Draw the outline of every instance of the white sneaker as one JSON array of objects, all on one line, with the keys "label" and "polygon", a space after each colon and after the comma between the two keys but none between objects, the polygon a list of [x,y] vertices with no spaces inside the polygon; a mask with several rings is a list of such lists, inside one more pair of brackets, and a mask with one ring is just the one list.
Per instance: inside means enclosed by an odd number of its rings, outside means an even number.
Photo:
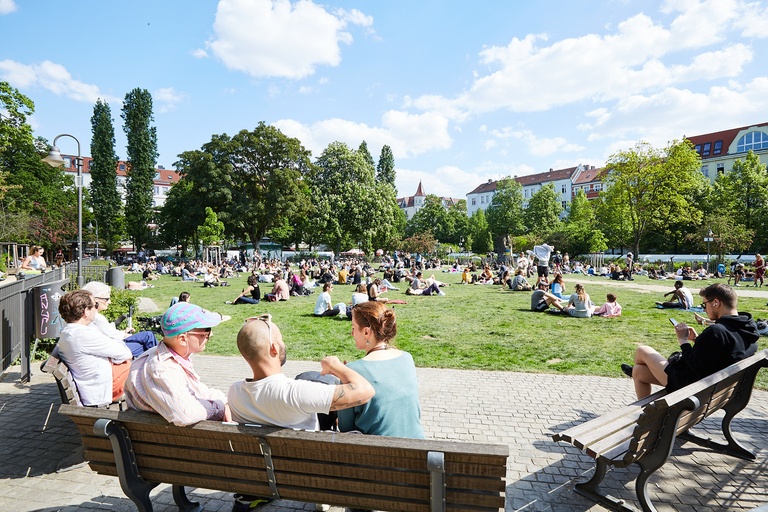
[{"label": "white sneaker", "polygon": [[225,301],[225,304],[227,304],[231,305],[232,303],[232,301]]},{"label": "white sneaker", "polygon": [[445,292],[441,291],[443,290],[438,290],[438,294],[441,296],[445,296],[446,295]]},{"label": "white sneaker", "polygon": [[327,504],[316,504],[315,507],[317,512],[325,512],[329,511],[331,507]]}]

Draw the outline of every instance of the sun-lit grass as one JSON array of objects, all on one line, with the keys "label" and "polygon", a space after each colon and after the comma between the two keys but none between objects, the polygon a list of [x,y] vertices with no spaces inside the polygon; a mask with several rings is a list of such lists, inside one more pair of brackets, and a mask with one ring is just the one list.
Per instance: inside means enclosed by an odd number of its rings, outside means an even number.
[{"label": "sun-lit grass", "polygon": [[[431,367],[619,376],[621,362],[631,363],[635,346],[646,343],[666,355],[679,349],[668,317],[694,324],[692,313],[654,308],[654,300],[661,300],[661,292],[628,290],[602,278],[585,276],[581,281],[595,303],[601,305],[609,291],[616,293],[623,308],[622,317],[582,319],[565,316],[530,312],[530,292],[500,292],[496,286],[454,284],[444,289],[446,296],[405,296],[405,287],[385,294],[390,298],[403,300],[409,303],[395,306],[398,322],[397,346],[412,353],[418,367]],[[360,358],[350,335],[351,325],[346,318],[314,318],[313,309],[319,291],[308,297],[291,297],[290,301],[277,303],[263,302],[257,305],[225,305],[225,301],[234,299],[245,286],[245,276],[229,280],[231,287],[203,288],[201,283],[181,282],[180,278],[164,277],[153,288],[135,293],[154,300],[162,312],[180,291],[190,291],[192,302],[206,309],[232,316],[231,320],[216,327],[208,344],[207,354],[238,355],[235,341],[237,333],[246,317],[269,312],[282,331],[289,358],[297,360],[318,360],[327,355],[336,355],[344,361]],[[739,308],[761,318],[768,317],[765,298],[741,298]],[[350,302],[353,286],[335,285],[332,302]],[[672,281],[656,282],[639,276],[634,284],[672,286]],[[448,283],[458,283],[461,275],[442,273],[436,277]],[[768,390],[768,372],[760,372],[757,386]],[[697,290],[706,284],[687,283],[698,300]],[[567,287],[569,294],[573,289],[573,282],[568,275]],[[270,292],[271,285],[261,284],[262,293]],[[130,281],[140,276],[126,276]]]}]

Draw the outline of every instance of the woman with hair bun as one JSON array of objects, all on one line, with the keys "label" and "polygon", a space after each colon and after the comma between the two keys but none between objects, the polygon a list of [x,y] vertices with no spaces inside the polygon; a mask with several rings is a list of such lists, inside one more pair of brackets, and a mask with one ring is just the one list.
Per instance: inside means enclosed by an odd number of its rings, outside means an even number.
[{"label": "woman with hair bun", "polygon": [[365,351],[366,355],[361,359],[347,364],[372,384],[376,392],[375,396],[366,404],[338,411],[339,430],[343,432],[356,430],[366,434],[413,438],[425,438],[420,419],[419,393],[415,366],[411,354],[394,347],[391,343],[397,332],[396,318],[394,311],[381,302],[370,301],[359,304],[352,309],[352,333],[357,349]]}]

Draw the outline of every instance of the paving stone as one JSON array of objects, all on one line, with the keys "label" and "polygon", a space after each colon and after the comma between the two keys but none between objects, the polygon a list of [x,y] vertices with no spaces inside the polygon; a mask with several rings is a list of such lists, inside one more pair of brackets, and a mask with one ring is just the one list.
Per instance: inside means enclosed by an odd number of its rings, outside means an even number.
[{"label": "paving stone", "polygon": [[[574,446],[551,442],[551,434],[593,418],[635,400],[631,380],[622,378],[454,370],[418,368],[423,425],[427,438],[508,444],[510,452],[507,468],[507,511],[601,511],[605,509],[572,491],[574,482],[591,477],[596,463]],[[52,377],[34,370],[30,384],[19,384],[19,369],[12,369],[0,385],[0,511],[135,511],[135,505],[123,495],[116,478],[95,474],[86,466],[57,474],[56,469],[81,446],[77,430],[72,421],[56,412],[60,402]],[[736,439],[758,453],[755,462],[731,458],[688,443],[678,443],[669,462],[652,478],[649,488],[654,505],[661,511],[695,511],[748,510],[768,503],[765,488],[768,447],[768,392],[754,391],[749,406],[731,423]],[[242,358],[198,355],[194,366],[206,384],[226,392],[234,376],[246,377],[249,369]],[[613,495],[637,506],[634,488],[637,467],[610,469],[602,486]],[[189,497],[201,503],[206,511],[223,512],[231,508],[231,494],[194,488]],[[281,500],[259,509],[265,512],[313,512],[315,504]],[[160,486],[152,493],[157,512],[176,511],[169,486]],[[697,433],[720,440],[721,413],[697,426]],[[317,362],[288,362],[283,369],[290,378],[306,370],[320,369]],[[341,508],[333,507],[330,512],[345,512]]]}]

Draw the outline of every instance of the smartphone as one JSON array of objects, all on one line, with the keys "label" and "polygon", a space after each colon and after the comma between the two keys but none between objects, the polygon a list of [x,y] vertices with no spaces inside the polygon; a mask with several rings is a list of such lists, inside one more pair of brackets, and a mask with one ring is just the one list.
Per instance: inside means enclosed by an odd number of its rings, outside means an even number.
[{"label": "smartphone", "polygon": [[669,318],[669,321],[673,324],[671,325],[675,326],[679,323],[673,318]]}]

